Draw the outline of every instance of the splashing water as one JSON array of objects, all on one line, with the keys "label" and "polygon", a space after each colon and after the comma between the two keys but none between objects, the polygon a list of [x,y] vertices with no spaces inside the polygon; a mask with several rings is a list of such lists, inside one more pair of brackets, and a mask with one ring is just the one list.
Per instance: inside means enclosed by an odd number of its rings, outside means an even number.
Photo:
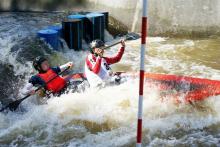
[{"label": "splashing water", "polygon": [[[136,141],[136,119],[138,100],[138,79],[131,79],[119,86],[107,87],[100,90],[89,89],[83,93],[71,93],[49,99],[47,105],[37,105],[31,101],[34,97],[22,103],[22,107],[27,110],[24,112],[10,112],[7,114],[0,113],[0,146],[68,146],[72,147],[77,146],[101,146],[134,146]],[[219,96],[209,98],[193,106],[184,104],[175,105],[172,95],[168,95],[162,102],[161,97],[161,92],[156,88],[145,85],[144,99],[143,136],[144,146],[218,146],[220,139],[220,118],[219,107],[220,103]],[[151,72],[173,74],[194,76],[219,80],[220,61],[218,57],[220,56],[219,47],[220,45],[219,38],[197,39],[175,39],[155,37],[148,39],[148,48],[146,52],[146,62],[145,64],[147,72]],[[120,63],[113,66],[114,71],[129,71],[131,72],[139,70],[139,56],[140,40],[127,42],[126,52]],[[73,60],[75,64],[75,72],[83,71],[84,59],[87,52],[75,52],[71,50],[64,53],[59,53],[61,57],[65,57],[65,60]],[[106,54],[110,55],[114,54],[119,46],[109,49]],[[31,74],[28,70],[32,67],[23,68],[24,72]],[[6,38],[0,41],[0,42],[2,45]],[[6,48],[2,47],[1,53]],[[11,40],[7,44],[11,46]],[[16,64],[14,59],[13,64]],[[2,33],[8,33],[0,31]],[[22,72],[16,73],[21,74]]]}]

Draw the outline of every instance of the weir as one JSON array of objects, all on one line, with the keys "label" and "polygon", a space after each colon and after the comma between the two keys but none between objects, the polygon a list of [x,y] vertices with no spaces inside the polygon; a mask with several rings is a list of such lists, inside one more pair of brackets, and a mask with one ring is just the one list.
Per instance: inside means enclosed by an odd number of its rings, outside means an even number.
[{"label": "weir", "polygon": [[88,43],[89,43],[94,40],[98,39],[104,41],[105,30],[109,29],[108,28],[108,12],[99,12],[101,13],[96,12],[90,13],[92,12],[88,12],[83,14],[78,13],[67,16],[63,21],[62,19],[62,25],[60,24],[55,24],[50,26],[43,29],[38,32],[38,36],[43,39],[49,44],[51,45],[53,49],[58,50],[60,49],[58,49],[61,45],[60,46],[59,38],[63,38],[66,42],[69,48],[71,49],[78,50],[78,51],[83,49],[82,46],[82,41],[84,40]]},{"label": "weir", "polygon": [[[177,36],[182,37],[186,36],[191,37],[204,37],[214,35],[220,35],[220,0],[187,0],[181,1],[171,0],[167,1],[161,0],[149,0],[149,7],[148,11],[149,15],[149,36]],[[46,1],[38,1],[34,2],[27,0],[18,1],[20,0],[1,0],[0,10],[5,11],[64,11],[70,11],[75,8],[78,10],[88,11],[97,10],[104,11],[102,10],[108,11],[110,15],[119,20],[128,27],[130,31],[140,32],[140,29],[142,2],[141,0],[112,0],[110,4],[108,0],[80,0],[78,1],[74,0]]]}]

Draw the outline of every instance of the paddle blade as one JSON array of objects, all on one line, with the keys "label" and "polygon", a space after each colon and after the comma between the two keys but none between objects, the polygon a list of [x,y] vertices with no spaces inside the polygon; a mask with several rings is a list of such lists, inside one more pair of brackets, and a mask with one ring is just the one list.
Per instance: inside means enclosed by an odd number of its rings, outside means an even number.
[{"label": "paddle blade", "polygon": [[132,33],[128,33],[126,36],[125,40],[136,40],[140,38],[140,35],[136,33],[130,32]]},{"label": "paddle blade", "polygon": [[8,106],[9,110],[14,111],[18,108],[19,104],[23,101],[23,99],[19,99],[21,100],[18,100],[9,104]]},{"label": "paddle blade", "polygon": [[9,104],[5,107],[0,110],[0,112],[5,111],[3,110],[9,109],[10,111],[14,111],[18,108],[19,104],[25,99],[19,99],[21,100],[17,100]]}]

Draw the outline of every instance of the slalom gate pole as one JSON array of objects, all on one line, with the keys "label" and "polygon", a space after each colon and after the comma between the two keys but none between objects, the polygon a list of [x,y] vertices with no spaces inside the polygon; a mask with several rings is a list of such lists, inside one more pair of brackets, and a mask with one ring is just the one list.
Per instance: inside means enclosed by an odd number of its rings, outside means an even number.
[{"label": "slalom gate pole", "polygon": [[142,120],[143,104],[143,100],[144,82],[144,78],[145,66],[144,68],[145,54],[146,41],[147,33],[147,0],[143,0],[143,6],[142,23],[141,40],[140,63],[140,71],[139,88],[139,96],[138,109],[138,113],[137,130],[137,138],[136,147],[141,147],[142,145]]}]

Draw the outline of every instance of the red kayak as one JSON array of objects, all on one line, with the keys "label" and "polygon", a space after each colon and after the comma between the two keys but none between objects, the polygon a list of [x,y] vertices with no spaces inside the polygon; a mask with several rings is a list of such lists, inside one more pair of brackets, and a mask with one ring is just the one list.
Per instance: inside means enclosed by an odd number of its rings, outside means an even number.
[{"label": "red kayak", "polygon": [[[183,98],[180,100],[180,96],[184,95],[184,101],[186,102],[201,101],[211,96],[215,96],[220,95],[220,81],[198,78],[183,76],[172,75],[162,74],[149,73],[145,73],[145,82],[147,86],[158,87],[156,88],[162,91],[170,91],[174,90],[177,92],[174,94],[170,94],[173,95],[177,100],[177,101],[182,101]],[[79,73],[68,76],[68,79],[73,78],[71,79],[78,80],[82,80],[86,79],[86,78],[83,73]],[[121,75],[121,77],[132,78],[138,77],[138,74],[132,73],[118,72],[117,74]]]}]

